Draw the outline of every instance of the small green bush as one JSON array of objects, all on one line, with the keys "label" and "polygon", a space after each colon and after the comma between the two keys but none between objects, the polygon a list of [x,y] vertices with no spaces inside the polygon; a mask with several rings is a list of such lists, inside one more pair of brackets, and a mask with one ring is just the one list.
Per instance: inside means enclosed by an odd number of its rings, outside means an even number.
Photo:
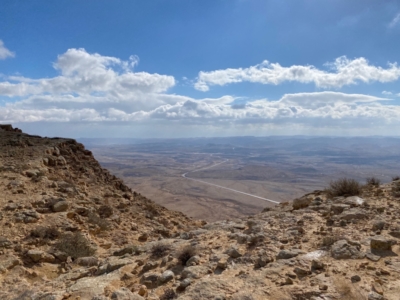
[{"label": "small green bush", "polygon": [[89,241],[79,232],[73,233],[67,233],[62,235],[56,246],[57,249],[65,253],[75,259],[81,257],[86,257],[94,255],[96,251],[96,249],[92,247]]},{"label": "small green bush", "polygon": [[324,191],[331,197],[346,196],[356,196],[361,194],[362,192],[362,185],[357,181],[353,179],[344,178],[340,178],[340,179],[333,181],[330,182],[330,186]]}]

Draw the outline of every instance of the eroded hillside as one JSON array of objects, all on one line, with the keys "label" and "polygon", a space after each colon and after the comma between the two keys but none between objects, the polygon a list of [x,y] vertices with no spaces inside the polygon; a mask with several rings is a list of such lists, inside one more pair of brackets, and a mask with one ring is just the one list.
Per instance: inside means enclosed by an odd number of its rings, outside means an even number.
[{"label": "eroded hillside", "polygon": [[400,249],[398,244],[400,237],[400,180],[380,186],[367,186],[360,197],[328,197],[324,191],[318,191],[266,210],[248,218],[222,221],[208,224],[190,219],[180,213],[167,210],[129,189],[122,181],[103,169],[84,146],[71,139],[31,137],[7,126],[0,130],[0,299],[94,299],[213,299],[240,300],[263,299],[389,299],[398,300],[400,293]]}]

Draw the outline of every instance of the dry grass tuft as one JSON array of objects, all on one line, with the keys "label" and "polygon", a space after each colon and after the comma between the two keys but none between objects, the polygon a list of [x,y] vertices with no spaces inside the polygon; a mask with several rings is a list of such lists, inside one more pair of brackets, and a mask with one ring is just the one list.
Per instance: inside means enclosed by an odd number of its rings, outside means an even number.
[{"label": "dry grass tuft", "polygon": [[168,244],[159,242],[159,243],[153,245],[153,246],[151,249],[151,255],[156,258],[160,258],[163,257],[171,250],[171,246]]}]

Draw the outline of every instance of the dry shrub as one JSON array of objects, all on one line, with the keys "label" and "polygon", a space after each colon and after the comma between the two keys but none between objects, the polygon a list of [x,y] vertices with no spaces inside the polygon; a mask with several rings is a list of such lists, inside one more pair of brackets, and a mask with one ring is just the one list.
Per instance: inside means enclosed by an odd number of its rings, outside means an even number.
[{"label": "dry shrub", "polygon": [[177,257],[180,263],[181,263],[184,267],[189,259],[197,254],[197,249],[194,247],[190,245],[184,247],[178,252]]},{"label": "dry shrub", "polygon": [[381,183],[380,180],[375,177],[370,177],[366,179],[366,181],[367,185],[372,186],[378,187]]},{"label": "dry shrub", "polygon": [[340,178],[339,180],[333,181],[330,182],[330,186],[324,191],[331,197],[346,196],[357,196],[361,194],[362,192],[362,185],[357,181],[353,179],[344,178]]},{"label": "dry shrub", "polygon": [[108,230],[112,227],[111,226],[110,222],[102,218],[96,214],[91,212],[89,212],[88,217],[88,221],[89,223],[97,225],[101,230]]},{"label": "dry shrub", "polygon": [[394,176],[393,178],[392,176],[392,181],[395,181],[400,180],[400,177],[398,176]]},{"label": "dry shrub", "polygon": [[171,300],[176,298],[177,296],[177,295],[174,290],[169,288],[165,290],[163,295],[161,295],[159,299],[162,300]]},{"label": "dry shrub", "polygon": [[396,183],[392,188],[392,196],[397,197],[395,198],[400,198],[400,182]]},{"label": "dry shrub", "polygon": [[97,250],[91,246],[90,241],[85,238],[79,231],[74,233],[67,233],[62,235],[56,246],[57,249],[65,253],[75,259],[81,257],[86,257],[94,255]]},{"label": "dry shrub", "polygon": [[113,213],[113,210],[111,206],[109,205],[103,205],[99,207],[97,213],[98,211],[99,216],[102,218],[106,218],[110,217]]},{"label": "dry shrub", "polygon": [[151,249],[151,255],[154,257],[159,258],[163,257],[171,250],[171,246],[168,244],[159,242],[159,243],[154,244],[152,248]]},{"label": "dry shrub", "polygon": [[47,227],[39,226],[31,230],[30,235],[32,237],[41,239],[46,241],[50,240],[54,240],[58,238],[60,236],[60,232],[58,230],[55,226]]}]

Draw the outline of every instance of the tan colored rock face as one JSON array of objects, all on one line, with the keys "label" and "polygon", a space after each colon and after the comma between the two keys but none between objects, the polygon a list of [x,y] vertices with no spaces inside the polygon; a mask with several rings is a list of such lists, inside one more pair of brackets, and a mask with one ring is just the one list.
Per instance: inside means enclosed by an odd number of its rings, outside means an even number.
[{"label": "tan colored rock face", "polygon": [[[399,236],[400,200],[392,191],[398,187],[396,182],[368,189],[359,197],[328,199],[324,193],[309,194],[291,203],[271,208],[257,215],[244,219],[221,221],[209,224],[189,219],[180,213],[169,211],[127,188],[123,182],[102,168],[84,146],[70,139],[45,139],[25,135],[19,132],[0,130],[0,299],[14,299],[22,295],[44,299],[91,299],[95,300],[118,299],[197,299],[255,300],[328,299],[379,299],[398,300],[400,292],[400,259]],[[191,248],[191,254],[185,259],[179,258],[181,250]],[[158,244],[166,245],[163,251],[154,251]]]}]

